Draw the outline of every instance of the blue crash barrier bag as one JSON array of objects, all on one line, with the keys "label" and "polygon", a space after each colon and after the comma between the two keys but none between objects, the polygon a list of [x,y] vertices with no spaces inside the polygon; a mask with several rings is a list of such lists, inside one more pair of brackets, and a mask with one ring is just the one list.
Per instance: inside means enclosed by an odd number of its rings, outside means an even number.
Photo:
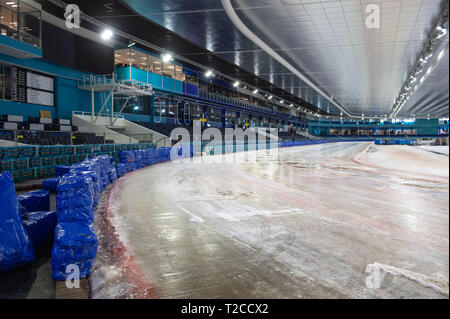
[{"label": "blue crash barrier bag", "polygon": [[37,190],[39,191],[34,191],[23,194],[18,196],[19,209],[21,214],[29,212],[44,211],[50,211],[50,194],[48,190]]},{"label": "blue crash barrier bag", "polygon": [[135,162],[135,156],[134,151],[119,151],[118,154],[118,156],[120,163],[128,163]]},{"label": "blue crash barrier bag", "polygon": [[56,211],[43,211],[41,212],[33,212],[27,213],[22,216],[23,222],[24,227],[30,239],[34,249],[38,249],[43,246],[53,237],[54,231],[57,221],[57,216]]},{"label": "blue crash barrier bag", "polygon": [[163,147],[158,150],[158,161],[161,162],[168,161],[170,158],[170,147]]},{"label": "blue crash barrier bag", "polygon": [[54,244],[52,250],[52,257],[51,262],[52,270],[52,277],[56,280],[66,280],[67,276],[71,274],[68,270],[67,266],[72,265],[78,266],[80,278],[84,278],[88,276],[95,260],[97,249],[98,241],[92,224],[77,221],[71,222],[58,222],[55,229],[55,235]]},{"label": "blue crash barrier bag", "polygon": [[128,172],[132,172],[136,170],[136,165],[133,161],[133,163],[128,163],[127,166],[127,170]]},{"label": "blue crash barrier bag", "polygon": [[66,175],[63,177],[58,185],[57,190],[56,202],[57,208],[58,222],[75,221],[86,221],[90,223],[94,221],[94,199],[93,180],[89,172],[78,172],[79,175],[75,176],[71,175]]},{"label": "blue crash barrier bag", "polygon": [[55,166],[55,176],[57,177],[61,177],[70,172],[71,168],[70,166]]},{"label": "blue crash barrier bag", "polygon": [[47,190],[51,192],[56,192],[56,188],[60,180],[60,177],[53,177],[55,178],[50,178],[43,181],[42,184],[42,189]]},{"label": "blue crash barrier bag", "polygon": [[141,151],[142,150],[136,150],[134,151],[135,159],[136,169],[139,169],[143,167],[143,155]]},{"label": "blue crash barrier bag", "polygon": [[118,176],[117,172],[115,168],[112,168],[109,173],[109,175],[110,183],[114,183],[118,178]]},{"label": "blue crash barrier bag", "polygon": [[119,165],[118,163],[116,167],[117,175],[119,178],[125,175],[128,171],[127,164],[124,164],[120,163]]},{"label": "blue crash barrier bag", "polygon": [[23,226],[21,217],[18,208],[18,202],[13,180],[9,172],[0,174],[0,201],[1,205],[0,212],[0,271],[8,271],[34,259],[34,251],[30,240]]},{"label": "blue crash barrier bag", "polygon": [[93,180],[93,184],[94,207],[96,207],[100,197],[103,188],[102,185],[103,184],[101,178],[100,173],[97,166],[89,162],[83,162],[80,164],[72,166],[72,170],[70,172],[71,175],[84,176],[88,176]]}]

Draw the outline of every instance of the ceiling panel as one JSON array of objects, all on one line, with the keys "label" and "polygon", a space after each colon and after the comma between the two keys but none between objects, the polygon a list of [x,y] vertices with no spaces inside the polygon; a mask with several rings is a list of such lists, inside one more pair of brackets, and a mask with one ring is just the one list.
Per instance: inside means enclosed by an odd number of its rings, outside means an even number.
[{"label": "ceiling panel", "polygon": [[[414,64],[445,1],[441,0],[240,0],[234,0],[233,5],[238,15],[250,29],[305,75],[352,113],[369,115],[382,115],[390,112],[394,99],[398,94],[409,70]],[[128,5],[140,14],[225,59],[300,97],[311,96],[316,106],[328,106],[328,102],[313,90],[304,87],[304,83],[240,33],[229,20],[219,0],[167,0],[163,1],[125,0]],[[369,29],[365,27],[366,8],[367,4],[378,4],[380,8],[381,29]],[[330,107],[333,113],[340,112],[334,107]],[[448,89],[448,82],[440,85]]]}]

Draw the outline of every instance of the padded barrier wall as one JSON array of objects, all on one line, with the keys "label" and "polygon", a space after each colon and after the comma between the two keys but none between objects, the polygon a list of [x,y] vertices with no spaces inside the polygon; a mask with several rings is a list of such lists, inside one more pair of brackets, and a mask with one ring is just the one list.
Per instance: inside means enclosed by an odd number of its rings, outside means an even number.
[{"label": "padded barrier wall", "polygon": [[1,205],[0,212],[0,271],[7,271],[17,267],[34,259],[34,251],[28,235],[22,224],[22,218],[18,206],[18,201],[12,177],[8,171],[4,173],[0,174],[0,201]]}]

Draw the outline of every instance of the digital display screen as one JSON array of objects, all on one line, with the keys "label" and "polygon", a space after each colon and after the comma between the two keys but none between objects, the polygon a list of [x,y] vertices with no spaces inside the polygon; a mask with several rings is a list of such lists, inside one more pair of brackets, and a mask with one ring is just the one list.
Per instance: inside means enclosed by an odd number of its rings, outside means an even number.
[{"label": "digital display screen", "polygon": [[14,66],[12,68],[12,100],[17,102],[50,106],[54,106],[54,78],[52,77],[22,68]]}]

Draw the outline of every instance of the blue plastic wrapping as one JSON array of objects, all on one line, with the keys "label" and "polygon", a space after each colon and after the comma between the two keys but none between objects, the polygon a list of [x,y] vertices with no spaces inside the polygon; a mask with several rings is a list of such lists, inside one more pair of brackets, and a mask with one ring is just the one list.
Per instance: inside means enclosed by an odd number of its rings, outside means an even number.
[{"label": "blue plastic wrapping", "polygon": [[56,192],[56,189],[58,184],[60,180],[60,177],[53,177],[55,178],[50,178],[43,181],[42,184],[42,188],[51,192]]},{"label": "blue plastic wrapping", "polygon": [[116,167],[117,175],[119,178],[125,175],[126,173],[127,175],[128,169],[127,164],[118,163]]},{"label": "blue plastic wrapping", "polygon": [[158,149],[158,162],[164,162],[170,160],[170,152],[171,148],[169,147],[163,147]]},{"label": "blue plastic wrapping", "polygon": [[103,182],[103,187],[105,188],[111,183],[111,179],[110,176],[112,171],[111,164],[111,157],[107,155],[102,155],[101,157],[100,155],[98,160],[99,160],[101,168],[101,174]]},{"label": "blue plastic wrapping", "polygon": [[1,205],[0,224],[0,271],[7,271],[17,267],[24,263],[32,261],[34,258],[34,251],[30,240],[23,226],[21,217],[18,208],[17,196],[15,190],[13,180],[9,172],[0,174],[0,201]]},{"label": "blue plastic wrapping", "polygon": [[98,241],[92,224],[77,221],[73,222],[64,222],[58,221],[55,230],[55,238],[53,247],[51,264],[52,268],[52,277],[56,280],[66,280],[69,273],[66,272],[68,265],[75,265],[79,267],[79,272],[80,278],[84,278],[88,276],[95,260],[97,249]]},{"label": "blue plastic wrapping", "polygon": [[118,154],[118,156],[120,163],[130,163],[135,162],[135,156],[134,151],[119,151]]},{"label": "blue plastic wrapping", "polygon": [[41,212],[33,212],[27,213],[22,216],[23,224],[26,231],[35,250],[43,246],[53,237],[54,231],[57,221],[57,215],[56,211],[43,211]]},{"label": "blue plastic wrapping", "polygon": [[66,174],[68,174],[71,168],[70,166],[55,166],[55,176],[57,177],[61,177],[65,175]]},{"label": "blue plastic wrapping", "polygon": [[45,211],[50,211],[50,194],[48,190],[37,190],[39,191],[34,191],[23,194],[17,197],[18,200],[20,213],[23,214],[28,212]]},{"label": "blue plastic wrapping", "polygon": [[128,163],[127,166],[127,170],[128,172],[132,172],[136,170],[136,165],[133,161],[133,163]]},{"label": "blue plastic wrapping", "polygon": [[118,178],[117,172],[115,168],[112,168],[109,173],[109,175],[110,183],[114,183]]},{"label": "blue plastic wrapping", "polygon": [[139,169],[143,167],[143,154],[142,150],[134,150],[135,158],[136,169]]},{"label": "blue plastic wrapping", "polygon": [[83,221],[92,222],[94,219],[94,196],[92,172],[77,172],[78,175],[65,175],[61,180],[57,188],[56,204],[57,208],[58,222],[67,221]]},{"label": "blue plastic wrapping", "polygon": [[74,175],[83,176],[88,175],[92,178],[93,182],[94,206],[96,207],[103,189],[103,184],[100,173],[100,166],[90,160],[86,160],[81,163],[76,165],[73,165],[70,174]]}]

